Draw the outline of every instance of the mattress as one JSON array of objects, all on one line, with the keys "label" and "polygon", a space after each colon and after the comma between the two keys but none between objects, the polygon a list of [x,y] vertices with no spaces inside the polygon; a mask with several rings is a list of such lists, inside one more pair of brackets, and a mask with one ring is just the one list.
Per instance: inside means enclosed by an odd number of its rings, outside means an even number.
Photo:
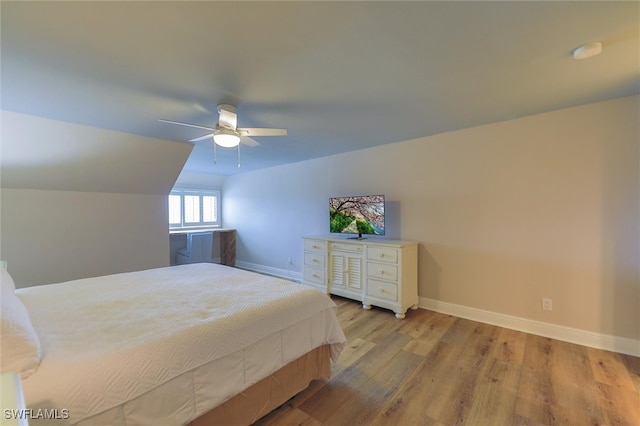
[{"label": "mattress", "polygon": [[23,381],[26,405],[32,412],[30,424],[85,424],[89,425],[184,424],[217,406],[310,350],[325,344],[330,345],[332,360],[336,360],[346,340],[335,314],[336,305],[322,292],[295,283],[216,264],[191,264],[73,281],[17,290],[16,294],[26,306],[42,346],[43,356],[37,371]]}]

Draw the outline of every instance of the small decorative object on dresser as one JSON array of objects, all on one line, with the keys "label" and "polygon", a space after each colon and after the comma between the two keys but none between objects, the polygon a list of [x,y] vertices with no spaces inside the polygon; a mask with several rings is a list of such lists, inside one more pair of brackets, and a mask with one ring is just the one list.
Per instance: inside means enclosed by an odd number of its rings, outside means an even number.
[{"label": "small decorative object on dresser", "polygon": [[371,309],[371,305],[394,310],[397,318],[403,319],[408,308],[416,309],[418,304],[417,275],[417,258],[418,250],[416,242],[410,241],[380,239],[348,240],[332,237],[313,236],[303,238],[303,283],[320,289],[328,294],[333,294],[361,301],[364,309]]}]

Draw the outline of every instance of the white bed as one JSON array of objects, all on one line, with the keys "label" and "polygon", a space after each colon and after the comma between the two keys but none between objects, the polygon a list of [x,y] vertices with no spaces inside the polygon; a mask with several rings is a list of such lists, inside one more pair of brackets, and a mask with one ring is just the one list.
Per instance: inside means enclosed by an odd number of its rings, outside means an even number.
[{"label": "white bed", "polygon": [[[216,264],[192,264],[80,280],[15,290],[15,294],[25,307],[39,343],[37,361],[22,367],[23,386],[27,407],[33,410],[30,424],[35,425],[47,422],[32,415],[44,413],[56,417],[54,424],[110,425],[160,424],[167,425],[187,424],[258,385],[318,348],[326,348],[332,360],[336,360],[346,340],[335,314],[336,307],[329,297],[319,291],[294,283]],[[281,402],[266,394],[270,409]],[[216,412],[207,422],[216,422]],[[320,375],[328,374],[325,366]]]}]

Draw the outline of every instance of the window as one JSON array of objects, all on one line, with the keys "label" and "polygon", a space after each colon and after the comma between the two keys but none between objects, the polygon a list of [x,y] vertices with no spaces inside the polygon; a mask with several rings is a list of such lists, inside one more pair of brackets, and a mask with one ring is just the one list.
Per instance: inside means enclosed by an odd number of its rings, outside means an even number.
[{"label": "window", "polygon": [[220,226],[220,191],[214,190],[173,189],[168,197],[169,225],[170,229],[197,227],[207,227]]}]

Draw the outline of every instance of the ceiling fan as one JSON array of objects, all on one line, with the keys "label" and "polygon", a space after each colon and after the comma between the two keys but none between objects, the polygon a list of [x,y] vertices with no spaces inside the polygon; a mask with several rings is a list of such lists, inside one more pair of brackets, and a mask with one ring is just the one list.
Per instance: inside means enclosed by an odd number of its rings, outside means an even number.
[{"label": "ceiling fan", "polygon": [[208,138],[212,138],[214,142],[214,163],[216,163],[216,145],[227,148],[238,147],[238,169],[240,166],[240,143],[250,146],[256,146],[260,144],[251,137],[270,136],[287,136],[287,130],[279,128],[238,128],[236,108],[228,104],[219,104],[217,108],[219,115],[218,122],[215,127],[210,127],[162,119],[158,120],[167,123],[208,130],[212,132],[203,136],[192,139],[189,142],[197,142]]}]

